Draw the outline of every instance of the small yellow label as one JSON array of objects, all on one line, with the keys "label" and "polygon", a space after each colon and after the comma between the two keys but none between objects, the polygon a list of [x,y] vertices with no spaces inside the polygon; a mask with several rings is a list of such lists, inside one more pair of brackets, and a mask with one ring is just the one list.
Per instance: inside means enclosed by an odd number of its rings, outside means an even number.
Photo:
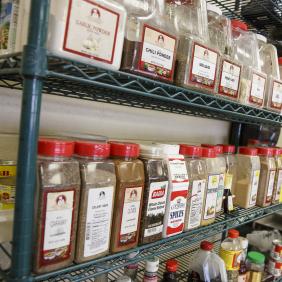
[{"label": "small yellow label", "polygon": [[8,177],[12,177],[16,176],[16,166],[14,165],[0,165],[0,178]]},{"label": "small yellow label", "polygon": [[225,178],[225,189],[230,189],[231,191],[232,186],[233,176],[234,175],[226,173]]},{"label": "small yellow label", "polygon": [[240,256],[242,251],[237,251],[225,250],[222,248],[220,248],[219,256],[222,258],[225,263],[226,269],[229,270],[239,270],[240,264]]},{"label": "small yellow label", "polygon": [[7,210],[12,210],[14,209],[15,199],[15,186],[12,186],[0,185],[0,211]]}]

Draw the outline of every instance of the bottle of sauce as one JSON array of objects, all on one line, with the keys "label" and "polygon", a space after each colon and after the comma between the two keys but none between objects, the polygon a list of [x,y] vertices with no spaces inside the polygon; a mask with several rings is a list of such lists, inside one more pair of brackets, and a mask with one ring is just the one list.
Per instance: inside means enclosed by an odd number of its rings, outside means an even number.
[{"label": "bottle of sauce", "polygon": [[53,271],[67,266],[73,262],[75,250],[76,233],[78,209],[80,192],[80,180],[79,163],[72,158],[74,150],[74,142],[54,139],[41,138],[38,143],[37,184],[37,193],[38,197],[36,209],[36,220],[35,224],[38,226],[34,251],[34,273],[41,273]]},{"label": "bottle of sauce", "polygon": [[132,143],[111,142],[111,156],[114,161],[117,180],[116,189],[115,204],[113,216],[111,243],[111,252],[115,253],[133,248],[137,246],[138,242],[143,195],[144,183],[144,166],[142,161],[138,160],[139,154],[139,145]]},{"label": "bottle of sauce", "polygon": [[80,164],[81,182],[81,189],[80,210],[78,222],[77,240],[75,261],[79,263],[94,259],[105,255],[109,253],[110,239],[115,188],[116,184],[115,167],[113,161],[109,160],[108,158],[110,154],[110,144],[106,143],[98,143],[92,142],[80,141],[75,143],[75,154]]},{"label": "bottle of sauce", "polygon": [[141,145],[141,155],[140,157],[144,164],[145,174],[145,181],[144,196],[141,220],[141,227],[139,243],[144,244],[156,241],[162,238],[163,227],[166,205],[168,186],[168,175],[167,162],[163,158],[163,151],[160,147],[152,145]]},{"label": "bottle of sauce", "polygon": [[239,240],[241,244],[242,250],[242,252],[240,258],[240,266],[239,271],[238,282],[247,282],[247,269],[246,262],[248,246],[248,239],[247,239],[243,237],[239,237]]},{"label": "bottle of sauce", "polygon": [[274,186],[276,170],[276,165],[275,160],[273,156],[273,148],[259,147],[258,150],[258,154],[260,158],[261,168],[261,170],[258,190],[256,206],[265,207],[270,205],[272,201]]},{"label": "bottle of sauce", "polygon": [[159,258],[155,257],[148,259],[145,263],[145,270],[143,282],[157,282],[158,280],[158,275],[157,275],[159,267]]},{"label": "bottle of sauce", "polygon": [[178,267],[178,263],[177,260],[173,259],[171,259],[166,262],[166,270],[163,275],[163,279],[162,282],[176,282],[178,281],[176,272],[177,272]]},{"label": "bottle of sauce", "polygon": [[[137,281],[138,267],[138,262],[132,262],[124,267],[124,274],[132,279],[130,280],[134,282]],[[126,258],[127,261],[131,261],[135,259],[139,252],[137,251],[135,252],[133,252],[127,255]]]},{"label": "bottle of sauce", "polygon": [[186,231],[195,228],[199,227],[201,223],[204,201],[204,197],[206,193],[207,179],[208,178],[207,173],[206,163],[201,157],[201,147],[182,144],[180,146],[180,154],[184,156],[185,159],[189,177],[189,187],[187,205],[185,220],[185,226],[184,228]]},{"label": "bottle of sauce", "polygon": [[276,173],[275,178],[273,195],[272,200],[272,204],[278,204],[282,187],[282,149],[280,148],[274,148],[274,156],[276,164]]}]

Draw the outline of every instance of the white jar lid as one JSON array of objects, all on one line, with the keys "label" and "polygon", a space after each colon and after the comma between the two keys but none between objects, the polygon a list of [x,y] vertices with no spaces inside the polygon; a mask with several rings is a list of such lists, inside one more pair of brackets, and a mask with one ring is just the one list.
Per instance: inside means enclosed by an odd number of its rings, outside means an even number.
[{"label": "white jar lid", "polygon": [[211,11],[219,15],[222,15],[222,11],[218,6],[208,3],[207,4],[207,10],[210,11]]},{"label": "white jar lid", "polygon": [[257,39],[264,42],[265,43],[267,43],[267,38],[264,36],[260,34],[256,34]]},{"label": "white jar lid", "polygon": [[159,259],[158,257],[154,257],[152,258],[151,258],[147,260],[146,259],[145,266],[145,271],[150,272],[157,272],[159,268]]},{"label": "white jar lid", "polygon": [[159,144],[157,145],[163,149],[163,154],[168,155],[178,155],[179,153],[180,146],[179,145],[165,144]]}]

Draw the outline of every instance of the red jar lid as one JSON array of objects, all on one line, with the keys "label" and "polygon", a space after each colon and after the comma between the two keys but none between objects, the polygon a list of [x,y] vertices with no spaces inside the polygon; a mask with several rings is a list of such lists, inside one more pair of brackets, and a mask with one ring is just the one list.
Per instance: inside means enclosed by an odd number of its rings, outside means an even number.
[{"label": "red jar lid", "polygon": [[239,231],[234,229],[230,229],[229,231],[228,229],[228,237],[233,238],[238,238],[239,236]]},{"label": "red jar lid", "polygon": [[239,154],[253,156],[257,156],[257,150],[256,148],[246,147],[240,147],[239,150]]},{"label": "red jar lid", "polygon": [[269,156],[269,157],[273,156],[273,148],[262,147],[258,147],[257,149],[258,151],[258,155],[265,156]]},{"label": "red jar lid", "polygon": [[226,154],[234,154],[235,152],[235,147],[236,146],[232,145],[223,144],[221,145],[223,149],[223,153]]},{"label": "red jar lid", "polygon": [[86,156],[93,157],[101,157],[105,158],[109,157],[110,153],[110,144],[106,143],[89,142],[85,141],[77,141],[75,144],[75,154],[81,156],[83,156],[88,157]]},{"label": "red jar lid", "polygon": [[197,146],[182,144],[180,144],[180,149],[179,153],[185,156],[198,157],[202,156],[201,155],[201,147]]},{"label": "red jar lid", "polygon": [[202,147],[213,148],[215,151],[216,155],[223,154],[223,146],[221,145],[205,144],[201,144]]},{"label": "red jar lid", "polygon": [[53,157],[51,156],[66,157],[70,157],[73,155],[74,151],[74,143],[75,142],[71,141],[56,139],[40,138],[38,141],[38,153],[39,155]]},{"label": "red jar lid", "polygon": [[166,263],[166,270],[169,272],[176,272],[178,268],[178,264],[177,260],[173,259],[169,259]]},{"label": "red jar lid", "polygon": [[207,251],[211,251],[213,248],[213,244],[211,242],[207,241],[202,241],[200,245],[200,248]]},{"label": "red jar lid", "polygon": [[233,19],[234,20],[231,20],[232,27],[235,28],[240,28],[241,30],[248,31],[248,27],[247,24],[242,21]]},{"label": "red jar lid", "polygon": [[278,60],[279,65],[282,65],[282,57],[279,57]]},{"label": "red jar lid", "polygon": [[140,148],[138,144],[132,143],[113,142],[110,142],[110,147],[111,147],[110,151],[110,155],[112,156],[121,157],[131,157],[135,158],[139,157],[140,152]]},{"label": "red jar lid", "polygon": [[282,155],[282,148],[276,147],[274,147],[273,150],[273,154],[276,156]]},{"label": "red jar lid", "polygon": [[209,158],[215,158],[216,156],[216,154],[214,148],[212,148],[202,147],[202,157]]}]

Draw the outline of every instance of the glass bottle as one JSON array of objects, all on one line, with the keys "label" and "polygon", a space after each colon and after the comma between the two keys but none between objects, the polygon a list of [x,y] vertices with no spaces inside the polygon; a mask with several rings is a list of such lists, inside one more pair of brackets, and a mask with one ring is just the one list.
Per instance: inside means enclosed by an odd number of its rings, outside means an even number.
[{"label": "glass bottle", "polygon": [[276,171],[274,187],[272,202],[272,204],[278,204],[279,202],[280,195],[282,191],[282,148],[274,148],[274,156],[276,164]]},{"label": "glass bottle", "polygon": [[187,201],[187,205],[185,219],[185,225],[184,230],[186,231],[200,226],[202,217],[204,201],[204,197],[206,193],[207,181],[208,176],[207,173],[206,163],[201,157],[201,147],[182,144],[180,146],[180,154],[184,156],[188,172],[189,180],[189,188],[188,193],[189,197]]},{"label": "glass bottle", "polygon": [[145,263],[145,270],[143,282],[157,282],[158,280],[158,275],[157,275],[159,267],[159,258],[155,257],[149,259],[147,259]]},{"label": "glass bottle", "polygon": [[[135,282],[137,281],[138,267],[138,263],[136,262],[132,262],[124,267],[124,275],[130,277],[131,279],[131,281]],[[130,261],[134,260],[139,253],[138,251],[130,253],[126,256],[126,260],[130,262]]]},{"label": "glass bottle", "polygon": [[177,47],[178,43],[178,37],[173,24],[165,17],[165,1],[163,0],[146,1],[142,0],[119,0],[125,7],[128,13],[127,24],[123,53],[122,68],[123,70],[151,77],[151,78],[163,80],[169,82],[173,82]]},{"label": "glass bottle", "polygon": [[176,282],[178,281],[176,271],[177,273],[178,268],[178,264],[177,260],[173,259],[171,259],[166,262],[166,270],[163,275],[163,279],[162,282]]}]

